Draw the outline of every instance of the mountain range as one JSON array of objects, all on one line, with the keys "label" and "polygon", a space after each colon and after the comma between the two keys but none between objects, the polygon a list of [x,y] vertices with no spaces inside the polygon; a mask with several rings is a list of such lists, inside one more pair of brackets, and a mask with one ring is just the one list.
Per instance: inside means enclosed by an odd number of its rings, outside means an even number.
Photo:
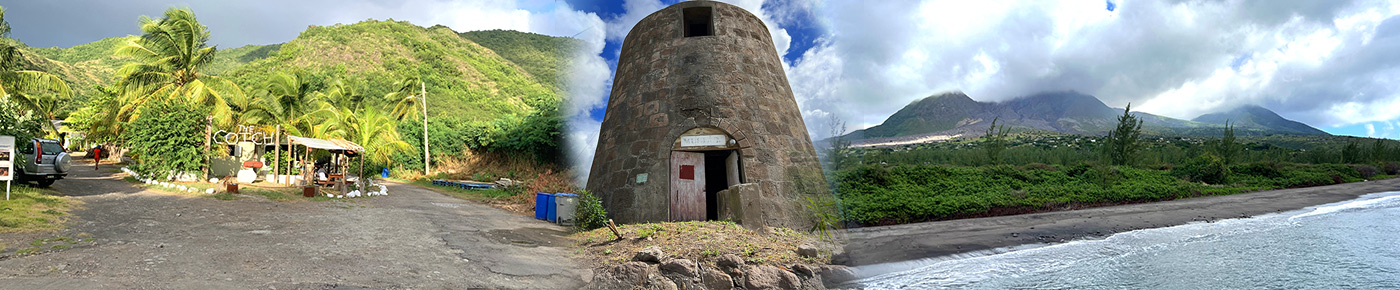
[{"label": "mountain range", "polygon": [[[911,103],[890,116],[881,124],[845,135],[847,139],[861,140],[865,143],[905,142],[935,136],[981,136],[995,119],[999,125],[1006,125],[1017,130],[1031,130],[1086,135],[1102,135],[1116,127],[1118,118],[1125,109],[1109,107],[1096,97],[1071,91],[1040,93],[1001,102],[978,102],[961,92],[951,92],[934,95]],[[1143,129],[1149,135],[1219,136],[1227,120],[1233,125],[1237,135],[1330,135],[1325,132],[1302,123],[1286,119],[1267,109],[1256,106],[1246,106],[1228,111],[1203,115],[1192,120],[1184,120],[1140,112],[1129,113],[1143,120]]]}]

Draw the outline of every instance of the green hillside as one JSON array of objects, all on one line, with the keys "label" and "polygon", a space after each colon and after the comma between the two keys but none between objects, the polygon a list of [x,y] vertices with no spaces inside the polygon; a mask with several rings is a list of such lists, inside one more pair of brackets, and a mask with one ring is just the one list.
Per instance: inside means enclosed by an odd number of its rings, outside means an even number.
[{"label": "green hillside", "polygon": [[114,55],[116,48],[126,42],[137,38],[137,36],[123,36],[106,38],[96,41],[67,48],[52,47],[48,48],[33,48],[34,52],[46,58],[79,66],[89,67],[102,72],[102,77],[111,80],[115,79],[114,70],[129,60]]},{"label": "green hillside", "polygon": [[459,33],[460,36],[494,51],[501,56],[518,65],[541,82],[559,88],[563,87],[565,79],[562,79],[573,53],[581,44],[579,40],[570,38],[555,37],[539,34],[505,30],[486,30]]},{"label": "green hillside", "polygon": [[360,93],[367,96],[382,96],[392,91],[392,84],[406,77],[421,76],[427,87],[429,116],[450,116],[472,121],[490,120],[505,115],[519,114],[532,111],[531,100],[549,100],[557,102],[560,98],[556,91],[517,65],[488,49],[471,41],[444,27],[424,28],[406,22],[369,20],[357,24],[311,27],[266,57],[229,71],[225,76],[247,88],[256,88],[270,72],[279,71],[304,74],[311,80],[339,79],[359,86]]},{"label": "green hillside", "polygon": [[[114,43],[116,37],[98,41],[105,44],[75,46],[74,48],[34,48],[21,45],[19,49],[23,58],[22,65],[27,69],[49,72],[67,81],[73,92],[73,100],[62,103],[57,116],[64,117],[69,112],[83,106],[94,90],[94,86],[112,84],[115,80],[116,66],[110,66],[106,63],[112,61],[105,58],[97,57],[92,53],[107,43]],[[65,61],[49,58],[51,56],[69,61]]]},{"label": "green hillside", "polygon": [[214,75],[224,75],[229,71],[267,57],[277,52],[282,44],[275,44],[271,45],[248,45],[241,47],[229,49],[220,49],[211,64],[204,68],[203,73]]}]

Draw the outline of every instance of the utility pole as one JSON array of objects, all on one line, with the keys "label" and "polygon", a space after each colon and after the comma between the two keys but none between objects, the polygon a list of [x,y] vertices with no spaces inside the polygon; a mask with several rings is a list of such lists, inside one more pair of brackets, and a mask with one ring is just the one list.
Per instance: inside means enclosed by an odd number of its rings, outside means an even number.
[{"label": "utility pole", "polygon": [[430,174],[430,167],[429,156],[427,122],[426,91],[425,83],[420,81],[420,100],[423,105],[423,118],[424,120],[423,125],[424,133],[423,137],[425,176]]}]

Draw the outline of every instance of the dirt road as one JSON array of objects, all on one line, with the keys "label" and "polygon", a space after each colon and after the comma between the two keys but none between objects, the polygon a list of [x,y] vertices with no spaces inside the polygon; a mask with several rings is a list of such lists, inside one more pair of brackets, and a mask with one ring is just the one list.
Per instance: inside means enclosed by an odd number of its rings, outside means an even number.
[{"label": "dirt road", "polygon": [[1355,199],[1366,194],[1400,190],[1400,178],[1305,188],[1279,190],[1158,202],[1009,216],[942,221],[879,227],[849,229],[849,243],[845,246],[852,265],[862,265],[870,274],[901,270],[910,265],[898,262],[1031,244],[1060,242],[1089,237],[1100,237],[1127,231],[1266,214]]},{"label": "dirt road", "polygon": [[75,164],[73,176],[55,183],[54,189],[84,203],[66,230],[40,234],[7,234],[10,241],[52,236],[95,239],[64,250],[0,260],[0,289],[457,289],[478,288],[575,289],[591,278],[591,272],[570,259],[565,228],[451,197],[413,185],[390,183],[388,196],[324,202],[276,202],[256,197],[225,201],[144,190],[126,183],[108,165],[95,172],[89,162],[86,166]]}]

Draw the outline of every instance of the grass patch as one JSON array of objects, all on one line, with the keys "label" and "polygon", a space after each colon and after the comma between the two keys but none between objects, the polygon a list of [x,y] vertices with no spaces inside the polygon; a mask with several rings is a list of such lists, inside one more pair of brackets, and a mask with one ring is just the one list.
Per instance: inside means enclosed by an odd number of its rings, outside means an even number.
[{"label": "grass patch", "polygon": [[71,248],[71,246],[62,244],[58,244],[60,245],[55,245],[51,247],[52,249],[59,250],[67,249]]},{"label": "grass patch", "polygon": [[226,192],[220,192],[212,195],[208,195],[208,197],[220,200],[234,200],[238,199],[238,196],[234,194]]},{"label": "grass patch", "polygon": [[34,188],[22,185],[12,186],[11,200],[0,200],[0,233],[57,229],[61,228],[66,219],[66,215],[78,202],[65,197],[51,195],[47,190]]},{"label": "grass patch", "polygon": [[274,201],[283,202],[294,201],[291,195],[284,193],[280,191],[272,190],[250,189],[240,189],[240,193],[245,193],[262,196],[270,200]]},{"label": "grass patch", "polygon": [[670,257],[690,259],[713,266],[718,257],[728,254],[735,254],[753,264],[789,266],[796,264],[828,263],[830,259],[829,253],[815,259],[799,257],[796,253],[797,247],[805,243],[821,244],[817,237],[784,228],[774,228],[773,233],[763,234],[754,232],[731,222],[716,221],[698,222],[671,222],[622,225],[618,229],[625,237],[617,241],[608,227],[577,233],[570,236],[576,247],[575,253],[594,267],[630,261],[637,250],[650,246],[658,246]]},{"label": "grass patch", "polygon": [[34,254],[39,252],[43,249],[36,247],[29,247],[31,248],[20,249],[14,253],[18,256],[22,256]]},{"label": "grass patch", "polygon": [[433,189],[441,192],[445,192],[459,198],[471,200],[490,200],[507,198],[520,194],[522,193],[518,191],[510,191],[498,189],[464,189],[452,187],[432,185],[432,181],[426,180],[415,180],[410,183],[420,186]]},{"label": "grass patch", "polygon": [[529,191],[523,186],[515,186],[510,189],[464,189],[453,187],[441,186],[433,185],[431,181],[427,180],[415,180],[406,182],[458,198],[485,203],[491,206],[503,209],[520,214],[527,214],[533,212],[534,204],[534,193],[526,193]]}]

